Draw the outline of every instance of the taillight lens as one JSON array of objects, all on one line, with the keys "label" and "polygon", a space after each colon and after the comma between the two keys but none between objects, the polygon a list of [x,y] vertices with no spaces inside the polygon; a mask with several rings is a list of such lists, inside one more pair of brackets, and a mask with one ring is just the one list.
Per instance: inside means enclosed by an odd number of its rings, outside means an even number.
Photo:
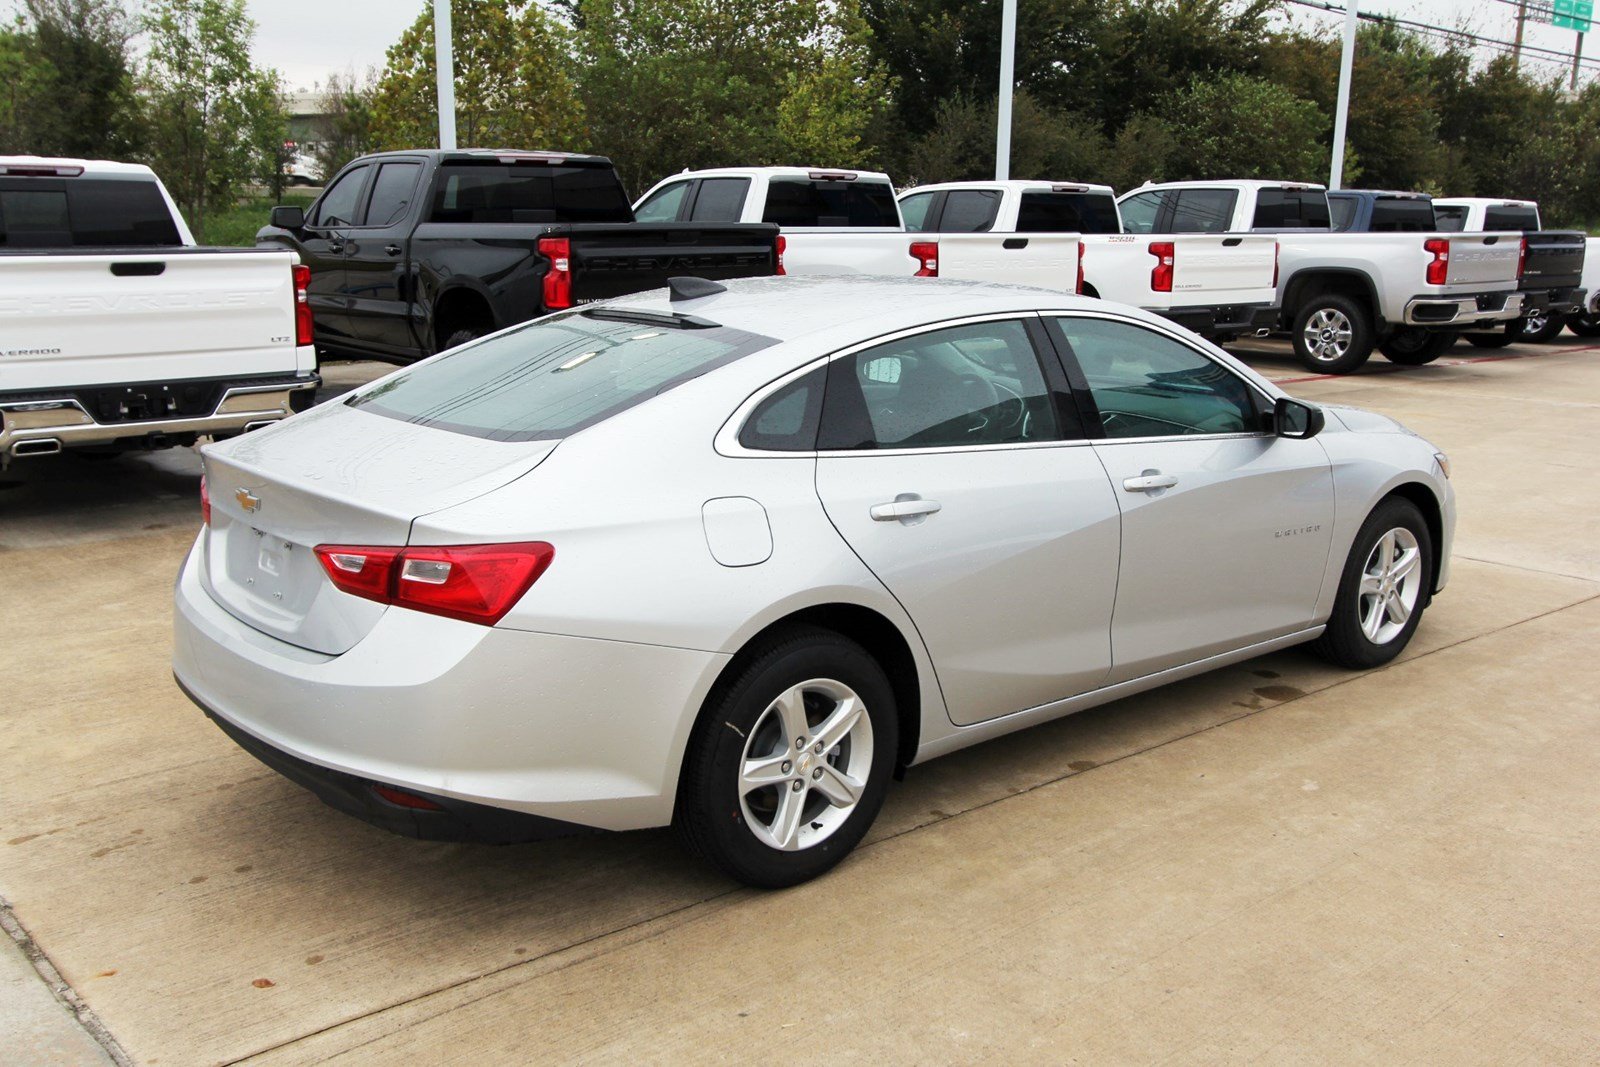
[{"label": "taillight lens", "polygon": [[1157,262],[1151,273],[1151,289],[1156,292],[1172,292],[1175,261],[1175,242],[1152,242],[1148,247],[1149,253],[1156,258]]},{"label": "taillight lens", "polygon": [[1520,238],[1519,252],[1519,256],[1517,268],[1517,277],[1520,282],[1523,277],[1528,251],[1528,242],[1526,237]]},{"label": "taillight lens", "polygon": [[909,255],[918,262],[919,268],[915,273],[914,277],[938,277],[938,242],[916,241],[909,245]]},{"label": "taillight lens", "polygon": [[201,514],[203,525],[209,527],[211,523],[211,504],[206,476],[203,474],[200,480],[199,490]]},{"label": "taillight lens", "polygon": [[776,267],[775,274],[779,276],[785,276],[786,272],[784,264],[784,255],[786,251],[786,238],[780,234],[776,239]]},{"label": "taillight lens", "polygon": [[1432,259],[1427,265],[1425,273],[1426,285],[1446,285],[1448,279],[1450,244],[1448,239],[1440,238],[1431,238],[1424,241],[1424,250],[1432,255]]},{"label": "taillight lens", "polygon": [[540,238],[537,243],[538,252],[549,261],[549,267],[543,281],[543,294],[545,309],[552,310],[573,307],[570,244],[569,238]]},{"label": "taillight lens", "polygon": [[1084,293],[1085,287],[1084,259],[1085,251],[1085,246],[1081,238],[1078,244],[1077,259],[1077,271],[1075,292],[1080,295]]},{"label": "taillight lens", "polygon": [[1274,250],[1274,267],[1272,281],[1272,286],[1276,288],[1279,281],[1279,276],[1281,245],[1275,241]]},{"label": "taillight lens", "polygon": [[309,266],[296,264],[292,266],[296,338],[296,346],[307,346],[313,344],[313,317],[308,295],[311,273]]},{"label": "taillight lens", "polygon": [[346,545],[319,545],[314,551],[333,584],[346,593],[379,602],[484,625],[494,625],[514,606],[552,562],[555,548],[546,542],[450,546],[420,546],[404,548]]}]

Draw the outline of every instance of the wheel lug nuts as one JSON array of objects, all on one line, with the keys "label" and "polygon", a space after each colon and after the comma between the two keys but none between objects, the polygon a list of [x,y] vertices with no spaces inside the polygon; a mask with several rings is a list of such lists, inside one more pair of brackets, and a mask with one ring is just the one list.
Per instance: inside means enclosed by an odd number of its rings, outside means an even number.
[{"label": "wheel lug nuts", "polygon": [[794,779],[792,786],[792,791],[799,792],[803,787],[803,781],[800,779]]},{"label": "wheel lug nuts", "polygon": [[814,746],[813,751],[817,754],[821,754],[823,751],[823,744],[819,740]]},{"label": "wheel lug nuts", "polygon": [[812,773],[812,778],[819,781],[823,772],[821,767],[816,767]]},{"label": "wheel lug nuts", "polygon": [[796,739],[795,746],[797,750],[805,748],[806,738],[802,736]]},{"label": "wheel lug nuts", "polygon": [[792,770],[792,763],[788,761],[783,761],[781,768],[782,773],[787,774]]}]

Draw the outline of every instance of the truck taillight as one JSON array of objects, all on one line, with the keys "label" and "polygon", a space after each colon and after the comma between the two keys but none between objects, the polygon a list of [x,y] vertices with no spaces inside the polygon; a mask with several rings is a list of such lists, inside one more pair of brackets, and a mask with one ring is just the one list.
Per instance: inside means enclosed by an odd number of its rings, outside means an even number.
[{"label": "truck taillight", "polygon": [[938,277],[938,242],[915,241],[909,245],[909,255],[918,262],[919,268],[915,273],[914,277]]},{"label": "truck taillight", "polygon": [[1431,238],[1424,241],[1424,250],[1432,255],[1433,259],[1426,265],[1425,276],[1426,285],[1447,285],[1449,262],[1450,244],[1448,239],[1440,238]]},{"label": "truck taillight", "polygon": [[1157,292],[1172,292],[1175,261],[1175,242],[1152,242],[1148,247],[1148,252],[1156,258],[1157,262],[1151,273],[1151,290]]},{"label": "truck taillight", "polygon": [[1528,242],[1526,236],[1520,239],[1517,273],[1518,280],[1521,281],[1524,273],[1528,250]]},{"label": "truck taillight", "polygon": [[1275,241],[1274,248],[1274,266],[1272,280],[1272,285],[1275,289],[1278,285],[1279,279],[1281,244]]},{"label": "truck taillight", "polygon": [[203,525],[209,527],[211,523],[211,503],[209,495],[207,477],[203,474],[200,480],[199,490],[201,514]]},{"label": "truck taillight", "polygon": [[780,234],[776,239],[776,266],[775,273],[778,277],[786,275],[784,263],[784,255],[786,251],[786,238]]},{"label": "truck taillight", "polygon": [[309,266],[298,264],[292,266],[294,301],[296,346],[308,346],[313,344],[314,330],[312,309],[309,303],[309,288],[311,273]]},{"label": "truck taillight", "polygon": [[1085,276],[1084,265],[1085,245],[1080,237],[1078,244],[1077,261],[1077,271],[1075,292],[1080,295],[1084,293],[1085,287]]},{"label": "truck taillight", "polygon": [[569,238],[540,238],[537,243],[537,251],[549,261],[549,267],[543,282],[543,297],[546,311],[573,307],[570,244]]},{"label": "truck taillight", "polygon": [[448,546],[383,547],[351,545],[321,545],[313,549],[332,583],[345,593],[382,603],[484,625],[494,625],[508,612],[546,570],[555,556],[553,546],[544,542]]}]

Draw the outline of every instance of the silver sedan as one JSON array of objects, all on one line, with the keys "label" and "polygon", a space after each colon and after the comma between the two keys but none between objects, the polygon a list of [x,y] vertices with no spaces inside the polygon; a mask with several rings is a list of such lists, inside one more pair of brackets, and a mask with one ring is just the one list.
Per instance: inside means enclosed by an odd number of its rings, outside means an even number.
[{"label": "silver sedan", "polygon": [[1197,336],[1129,307],[1017,287],[851,277],[701,282],[550,315],[444,353],[290,420],[205,449],[205,524],[176,585],[175,675],[183,689],[243,748],[340,809],[414,837],[516,841],[584,828],[676,827],[692,850],[750,885],[790,885],[826,871],[864,837],[897,771],[982,740],[1303,641],[1341,666],[1373,668],[1401,652],[1446,576],[1455,509],[1445,456],[1389,418],[1299,402]]}]

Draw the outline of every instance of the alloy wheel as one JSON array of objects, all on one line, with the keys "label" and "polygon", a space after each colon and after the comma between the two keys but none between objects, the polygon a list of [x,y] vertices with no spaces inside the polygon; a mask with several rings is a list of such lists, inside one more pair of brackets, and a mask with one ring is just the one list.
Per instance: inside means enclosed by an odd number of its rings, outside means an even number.
[{"label": "alloy wheel", "polygon": [[1322,308],[1313,313],[1308,319],[1301,333],[1306,347],[1314,359],[1320,362],[1333,362],[1343,358],[1350,351],[1354,330],[1349,318],[1342,312],[1333,308]]},{"label": "alloy wheel", "polygon": [[1393,640],[1403,631],[1419,600],[1423,577],[1420,572],[1421,553],[1416,536],[1407,528],[1397,526],[1380,537],[1369,554],[1362,571],[1357,607],[1361,632],[1374,644],[1385,644]]}]

